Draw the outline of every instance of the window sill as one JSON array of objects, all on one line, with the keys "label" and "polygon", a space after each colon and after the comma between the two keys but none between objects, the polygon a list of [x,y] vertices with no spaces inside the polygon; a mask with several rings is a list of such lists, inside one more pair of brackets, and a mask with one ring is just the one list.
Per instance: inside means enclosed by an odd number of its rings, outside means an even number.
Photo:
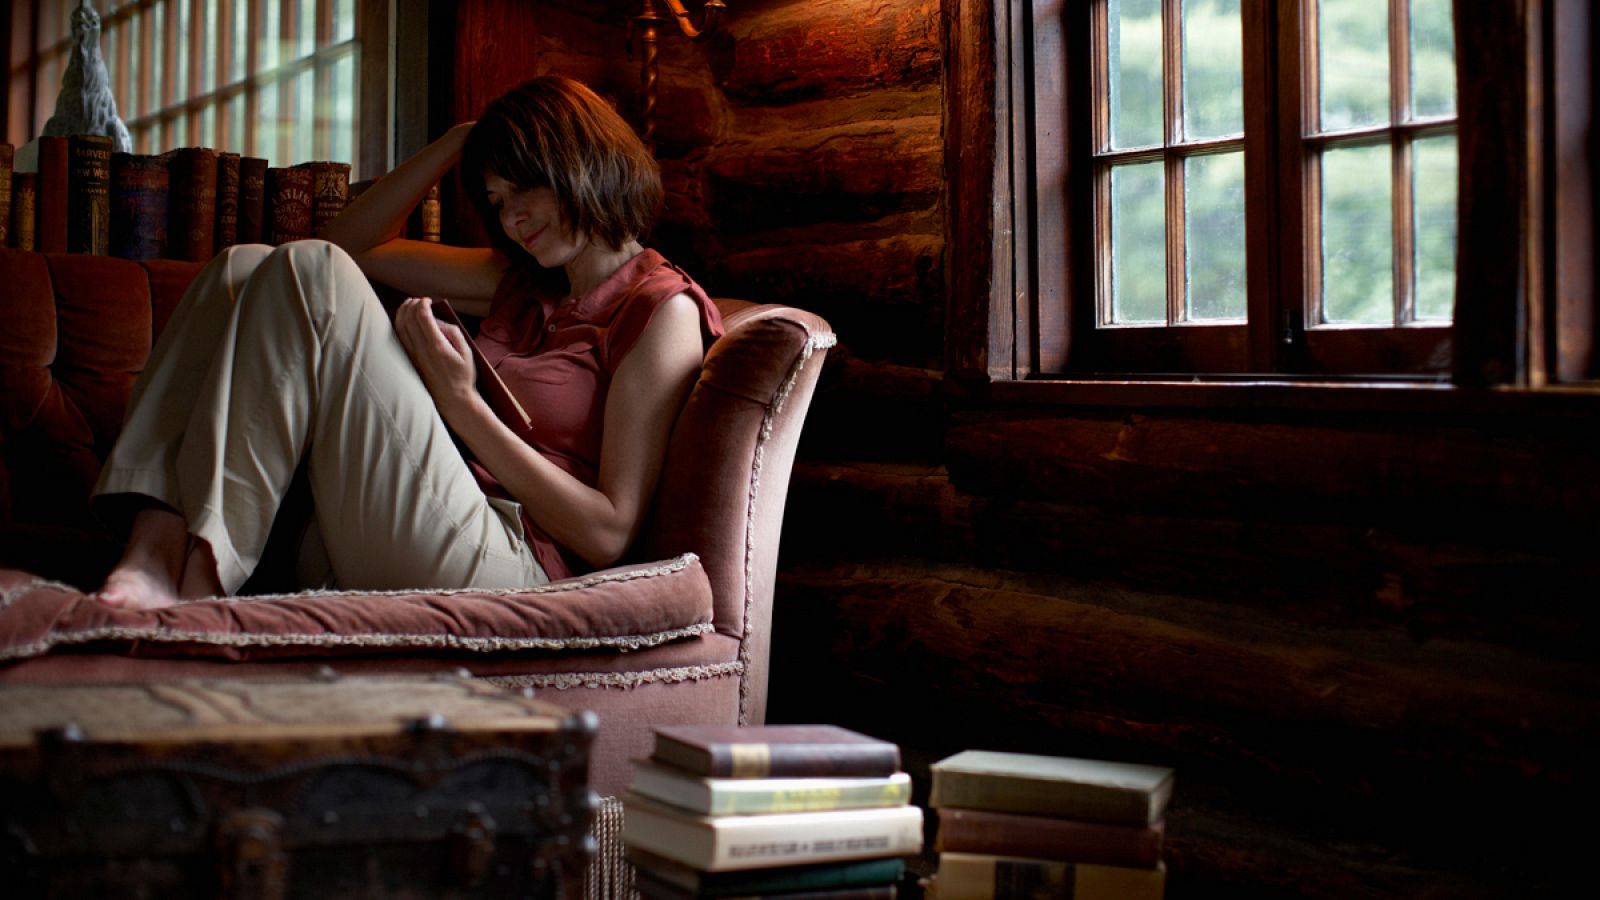
[{"label": "window sill", "polygon": [[1600,412],[1600,384],[1533,389],[1524,387],[1464,388],[1447,383],[1396,379],[1374,380],[1237,376],[1191,378],[1120,376],[1039,378],[1023,381],[993,381],[979,392],[991,402],[1008,405],[1196,408],[1243,410],[1339,411],[1460,415],[1517,415],[1592,416]]}]

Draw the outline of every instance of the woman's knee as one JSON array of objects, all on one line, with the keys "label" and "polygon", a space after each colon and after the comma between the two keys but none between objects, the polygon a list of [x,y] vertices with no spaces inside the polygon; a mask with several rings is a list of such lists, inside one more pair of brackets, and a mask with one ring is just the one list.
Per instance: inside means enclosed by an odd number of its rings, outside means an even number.
[{"label": "woman's knee", "polygon": [[264,273],[271,272],[273,278],[287,278],[301,286],[297,292],[310,309],[327,312],[354,304],[379,304],[372,288],[365,275],[350,254],[336,244],[321,239],[307,239],[283,244],[269,250],[258,271]]}]

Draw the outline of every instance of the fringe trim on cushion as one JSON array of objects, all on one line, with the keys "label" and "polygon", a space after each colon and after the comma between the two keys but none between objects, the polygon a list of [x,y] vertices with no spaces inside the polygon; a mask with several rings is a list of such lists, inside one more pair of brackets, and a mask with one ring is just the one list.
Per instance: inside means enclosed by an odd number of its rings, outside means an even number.
[{"label": "fringe trim on cushion", "polygon": [[[745,602],[738,656],[741,666],[749,665],[750,617],[751,598],[753,594],[756,515],[756,509],[764,458],[764,447],[771,437],[775,420],[808,362],[817,350],[825,350],[836,345],[837,337],[832,331],[811,334],[764,416],[758,440],[755,448],[747,503],[746,526],[746,543],[744,556]],[[750,699],[751,687],[747,679],[740,680],[738,723],[750,724]]]},{"label": "fringe trim on cushion", "polygon": [[734,675],[742,675],[746,669],[743,660],[722,663],[629,672],[556,673],[500,676],[480,676],[479,680],[486,681],[507,688],[533,688],[563,690],[575,688],[615,688],[627,690],[646,684],[697,681]]},{"label": "fringe trim on cushion", "polygon": [[491,589],[419,589],[384,591],[342,590],[312,590],[287,594],[208,598],[189,602],[257,602],[315,597],[415,596],[419,595],[438,596],[469,594],[500,596],[561,593],[584,589],[612,582],[623,582],[672,574],[688,568],[699,557],[690,551],[674,558],[640,568],[617,572],[603,571],[576,579],[567,579],[557,582],[523,588]]},{"label": "fringe trim on cushion", "polygon": [[79,593],[79,589],[73,586],[58,582],[44,579],[35,579],[35,580],[21,584],[0,593],[0,611],[8,608],[16,600],[27,594],[37,590],[45,590],[56,589],[72,593]]},{"label": "fringe trim on cushion", "polygon": [[592,834],[597,844],[597,851],[589,863],[584,879],[583,900],[632,900],[637,897],[633,866],[626,861],[622,836],[624,820],[624,806],[617,797],[607,796],[601,798],[600,806],[595,816]]},{"label": "fringe trim on cushion", "polygon": [[711,633],[715,627],[710,624],[701,624],[645,635],[602,637],[540,638],[465,637],[448,634],[264,634],[196,632],[167,629],[114,626],[62,633],[53,633],[36,642],[0,650],[0,660],[30,657],[43,654],[55,646],[82,644],[110,640],[143,641],[241,647],[354,647],[396,649],[463,650],[485,653],[534,649],[551,650],[612,648],[628,651],[656,646],[666,642]]}]

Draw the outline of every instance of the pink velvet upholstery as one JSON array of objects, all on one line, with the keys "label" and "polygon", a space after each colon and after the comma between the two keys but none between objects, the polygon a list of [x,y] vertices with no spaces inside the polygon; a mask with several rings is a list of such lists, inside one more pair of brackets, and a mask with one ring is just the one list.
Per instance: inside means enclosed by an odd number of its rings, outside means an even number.
[{"label": "pink velvet upholstery", "polygon": [[831,333],[823,320],[799,310],[719,299],[729,333],[714,345],[673,435],[654,511],[627,566],[528,592],[376,595],[341,593],[198,603],[160,614],[110,611],[78,592],[97,583],[116,556],[117,542],[88,514],[87,497],[125,412],[128,388],[198,264],[0,252],[0,467],[0,571],[0,611],[0,657],[0,681],[110,680],[302,674],[326,666],[354,674],[466,670],[507,685],[533,688],[553,703],[601,715],[592,774],[601,793],[617,794],[627,785],[630,759],[648,754],[650,725],[763,721],[777,542],[794,450]]}]

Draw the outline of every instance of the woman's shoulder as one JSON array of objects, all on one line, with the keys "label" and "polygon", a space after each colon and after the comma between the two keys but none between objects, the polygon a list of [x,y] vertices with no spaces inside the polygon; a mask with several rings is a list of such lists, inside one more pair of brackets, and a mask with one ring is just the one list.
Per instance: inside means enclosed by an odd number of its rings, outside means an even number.
[{"label": "woman's shoulder", "polygon": [[684,271],[666,260],[653,250],[647,250],[648,257],[640,260],[628,289],[622,292],[613,308],[607,333],[607,356],[611,369],[615,366],[655,319],[656,312],[670,301],[680,296],[686,297],[698,307],[702,340],[706,346],[724,332],[718,309],[701,286]]}]

